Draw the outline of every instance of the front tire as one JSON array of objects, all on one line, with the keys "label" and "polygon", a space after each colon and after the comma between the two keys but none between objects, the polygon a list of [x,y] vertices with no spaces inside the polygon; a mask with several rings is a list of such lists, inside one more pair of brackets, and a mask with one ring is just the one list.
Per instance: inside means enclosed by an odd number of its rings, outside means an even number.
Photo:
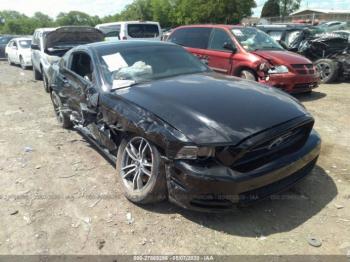
[{"label": "front tire", "polygon": [[73,127],[73,123],[70,120],[69,115],[65,114],[62,109],[63,107],[63,105],[61,99],[58,94],[54,91],[53,90],[50,94],[51,100],[53,104],[55,114],[58,121],[61,127],[66,128],[64,129],[69,129]]},{"label": "front tire", "polygon": [[338,75],[338,70],[339,68],[337,63],[330,59],[320,59],[315,62],[315,64],[317,69],[320,74],[321,83],[330,83],[335,81]]},{"label": "front tire", "polygon": [[241,78],[253,81],[257,81],[257,79],[253,71],[245,69],[243,70],[241,70],[239,76]]},{"label": "front tire", "polygon": [[36,81],[41,80],[42,80],[42,75],[38,70],[37,71],[33,65],[33,70],[34,78]]},{"label": "front tire", "polygon": [[166,188],[165,168],[159,152],[156,147],[144,138],[138,136],[134,136],[124,139],[121,143],[118,150],[116,169],[118,179],[122,187],[125,197],[132,202],[139,204],[146,204],[158,202],[164,200],[166,197]]}]

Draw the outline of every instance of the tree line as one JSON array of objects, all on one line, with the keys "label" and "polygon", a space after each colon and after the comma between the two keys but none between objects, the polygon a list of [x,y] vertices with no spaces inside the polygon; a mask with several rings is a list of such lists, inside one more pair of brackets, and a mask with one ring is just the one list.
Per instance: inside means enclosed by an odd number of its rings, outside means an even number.
[{"label": "tree line", "polygon": [[238,23],[241,19],[252,15],[252,8],[256,7],[255,0],[161,0],[134,0],[131,4],[127,5],[120,13],[103,17],[93,16],[80,11],[60,12],[56,18],[54,18],[40,12],[36,12],[33,16],[27,16],[16,11],[10,10],[0,11],[0,34],[12,34],[31,35],[36,28],[47,27],[53,27],[69,25],[85,25],[94,26],[99,23],[134,20],[141,20],[145,21],[149,20],[158,21],[163,28],[172,27],[184,24],[209,23],[215,23],[234,24]]},{"label": "tree line", "polygon": [[300,7],[301,0],[267,0],[264,5],[261,13],[261,17],[282,17],[282,18],[287,16],[293,12],[299,9]]}]

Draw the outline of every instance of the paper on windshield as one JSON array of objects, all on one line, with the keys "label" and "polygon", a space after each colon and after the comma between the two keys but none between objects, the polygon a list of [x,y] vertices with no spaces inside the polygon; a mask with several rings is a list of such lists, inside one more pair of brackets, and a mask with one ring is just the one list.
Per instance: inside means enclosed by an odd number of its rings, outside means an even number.
[{"label": "paper on windshield", "polygon": [[126,67],[128,67],[128,65],[124,59],[119,52],[114,54],[104,56],[102,57],[106,63],[108,67],[108,69],[112,72],[117,71],[121,68]]}]

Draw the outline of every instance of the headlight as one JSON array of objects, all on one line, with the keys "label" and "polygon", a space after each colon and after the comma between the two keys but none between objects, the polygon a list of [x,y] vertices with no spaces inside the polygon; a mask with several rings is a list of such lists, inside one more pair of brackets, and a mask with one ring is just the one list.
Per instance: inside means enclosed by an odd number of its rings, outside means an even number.
[{"label": "headlight", "polygon": [[175,159],[191,159],[206,158],[211,157],[215,155],[215,149],[210,147],[206,147],[188,146],[183,146],[178,152],[175,157]]},{"label": "headlight", "polygon": [[268,71],[269,74],[279,74],[288,73],[289,71],[287,67],[283,65],[279,65],[281,66],[276,66],[272,68],[271,67]]}]

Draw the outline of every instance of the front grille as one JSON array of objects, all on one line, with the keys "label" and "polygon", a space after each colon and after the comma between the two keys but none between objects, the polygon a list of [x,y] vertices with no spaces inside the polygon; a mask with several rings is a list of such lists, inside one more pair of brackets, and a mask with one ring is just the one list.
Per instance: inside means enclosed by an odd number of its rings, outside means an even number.
[{"label": "front grille", "polygon": [[301,148],[304,145],[308,138],[313,126],[313,121],[309,121],[294,128],[289,128],[289,129],[274,135],[266,134],[265,138],[255,143],[247,149],[237,149],[237,147],[229,147],[225,149],[224,153],[218,156],[219,160],[221,159],[224,164],[229,165],[234,170],[241,172],[248,172],[262,166],[279,158],[295,152]]},{"label": "front grille", "polygon": [[315,74],[315,70],[313,64],[292,64],[293,69],[295,69],[295,70],[298,74],[303,75]]},{"label": "front grille", "polygon": [[273,183],[260,188],[245,192],[239,195],[239,204],[243,205],[247,205],[258,200],[261,200],[273,194],[277,194],[284,190],[285,190],[298,182],[310,173],[314,167],[318,159],[316,158],[301,169],[297,171],[293,174],[281,180],[277,181]]},{"label": "front grille", "polygon": [[293,85],[295,86],[292,88],[299,89],[308,89],[317,87],[317,82],[312,82],[314,83],[307,83]]}]

